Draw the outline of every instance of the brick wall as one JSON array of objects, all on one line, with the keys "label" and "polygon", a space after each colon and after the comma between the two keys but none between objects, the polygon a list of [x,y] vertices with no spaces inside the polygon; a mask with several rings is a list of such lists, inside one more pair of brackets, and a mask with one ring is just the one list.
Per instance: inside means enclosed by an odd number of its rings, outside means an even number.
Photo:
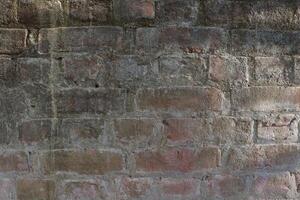
[{"label": "brick wall", "polygon": [[300,151],[298,122],[300,118],[300,2],[282,0],[57,0],[1,0],[0,5],[0,200],[169,200],[300,199]]}]

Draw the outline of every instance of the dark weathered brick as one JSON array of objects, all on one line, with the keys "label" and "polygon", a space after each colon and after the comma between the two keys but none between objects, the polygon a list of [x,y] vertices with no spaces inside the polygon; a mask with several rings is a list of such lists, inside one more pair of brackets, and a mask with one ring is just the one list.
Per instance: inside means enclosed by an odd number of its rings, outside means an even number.
[{"label": "dark weathered brick", "polygon": [[27,31],[26,29],[9,29],[1,28],[0,31],[0,54],[16,54],[20,53],[24,51],[26,47],[26,43]]},{"label": "dark weathered brick", "polygon": [[52,51],[56,52],[67,51],[82,51],[93,50],[108,49],[119,50],[123,48],[123,29],[119,27],[112,27],[106,26],[108,27],[66,27],[46,29],[41,29],[39,37],[39,52],[43,54],[48,53]]},{"label": "dark weathered brick", "polygon": [[29,121],[25,121],[20,125],[19,130],[19,140],[22,142],[29,144],[34,144],[45,141],[46,140],[50,138],[52,133],[52,124],[51,120],[33,120]]}]

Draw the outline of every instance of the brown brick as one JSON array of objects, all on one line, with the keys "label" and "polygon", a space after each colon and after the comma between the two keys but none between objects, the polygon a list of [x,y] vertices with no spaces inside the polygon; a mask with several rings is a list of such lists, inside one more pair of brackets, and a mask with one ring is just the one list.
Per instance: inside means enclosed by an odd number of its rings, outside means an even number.
[{"label": "brown brick", "polygon": [[70,150],[58,150],[56,151],[48,152],[43,154],[41,158],[43,169],[46,174],[60,172],[58,171],[65,172],[72,172],[80,174],[95,175],[101,175],[116,171],[121,171],[123,168],[123,159],[121,154],[119,153],[107,151],[88,150],[82,151],[78,150],[74,151]]},{"label": "brown brick", "polygon": [[100,27],[67,27],[44,29],[40,29],[39,42],[39,52],[43,54],[52,51],[56,52],[67,51],[82,51],[91,50],[110,49],[119,50],[122,48],[123,34],[123,29],[119,27],[99,26]]},{"label": "brown brick", "polygon": [[64,16],[62,5],[60,1],[60,0],[43,1],[37,0],[17,0],[17,6],[18,4],[17,10],[18,22],[27,26],[32,27],[41,27],[54,26],[58,26],[63,24],[63,14]]},{"label": "brown brick", "polygon": [[59,200],[72,199],[83,199],[94,200],[101,199],[103,195],[102,193],[101,195],[100,187],[98,184],[91,181],[86,181],[82,180],[84,181],[69,181],[64,184],[62,194],[60,194],[58,198]]},{"label": "brown brick", "polygon": [[32,120],[30,121],[25,121],[20,125],[19,132],[19,140],[24,143],[30,144],[34,144],[45,141],[51,137],[52,125],[52,124],[51,120]]},{"label": "brown brick", "polygon": [[42,200],[52,200],[54,199],[55,191],[55,185],[54,181],[50,180],[40,179],[20,179],[18,180],[17,181],[17,198],[21,200],[44,199]]},{"label": "brown brick", "polygon": [[297,164],[300,154],[299,147],[295,144],[291,144],[287,145],[260,145],[240,147],[235,147],[230,149],[226,163],[227,166],[234,169],[245,170],[269,169],[274,169],[285,166],[290,165]]},{"label": "brown brick", "polygon": [[216,148],[212,147],[208,147],[197,151],[185,148],[173,148],[164,150],[156,151],[148,151],[136,153],[135,157],[137,170],[140,171],[156,172],[161,171],[172,171],[187,172],[215,168],[219,166],[220,158],[220,151]]},{"label": "brown brick", "polygon": [[175,111],[190,111],[194,112],[211,111],[221,111],[225,102],[224,96],[219,90],[214,88],[200,87],[181,87],[177,88],[170,88],[148,89],[143,89],[138,91],[137,98],[137,103],[138,109],[143,110],[148,110]]},{"label": "brown brick", "polygon": [[0,171],[3,172],[19,171],[20,172],[29,170],[28,158],[25,152],[17,151],[13,152],[2,152],[0,156]]},{"label": "brown brick", "polygon": [[91,22],[97,24],[106,24],[110,22],[111,22],[112,16],[112,0],[70,0],[69,3],[69,16],[71,20],[73,20],[81,22]]},{"label": "brown brick", "polygon": [[158,184],[159,189],[160,189],[162,194],[167,197],[174,197],[179,196],[182,198],[194,198],[198,197],[199,199],[199,195],[200,191],[198,191],[199,183],[200,182],[195,179],[191,178],[183,178],[179,179],[173,178],[163,178]]},{"label": "brown brick", "polygon": [[14,2],[11,0],[2,0],[0,6],[1,13],[0,14],[0,26],[6,26],[10,25],[14,23],[16,23],[15,6]]},{"label": "brown brick", "polygon": [[291,142],[297,142],[298,140],[298,121],[295,115],[293,114],[279,114],[281,115],[273,116],[269,116],[263,119],[258,121],[257,134],[257,138],[258,142],[264,143],[269,142],[279,142],[277,143],[284,142],[286,143]]},{"label": "brown brick", "polygon": [[120,21],[131,22],[136,22],[136,20],[145,19],[153,19],[155,15],[155,11],[154,2],[153,0],[141,0],[143,1],[137,0],[114,0],[114,14],[116,19]]},{"label": "brown brick", "polygon": [[26,29],[5,29],[1,28],[0,31],[0,53],[3,54],[16,54],[20,53],[24,51],[26,47],[26,43],[27,31]]},{"label": "brown brick", "polygon": [[118,181],[120,186],[120,191],[119,189],[120,196],[124,196],[124,198],[126,197],[130,199],[131,198],[140,198],[145,196],[151,189],[153,185],[153,180],[150,178],[135,178],[123,177]]},{"label": "brown brick", "polygon": [[297,188],[295,180],[295,176],[290,174],[289,172],[284,172],[280,173],[275,173],[259,175],[255,176],[253,183],[251,186],[251,191],[250,196],[253,198],[274,199],[287,198],[296,198],[297,194]]},{"label": "brown brick", "polygon": [[116,134],[117,140],[122,143],[126,143],[137,142],[139,143],[143,141],[147,141],[152,137],[154,136],[156,127],[154,119],[140,118],[136,119],[128,118],[124,118],[122,119],[118,119],[114,120],[114,127]]},{"label": "brown brick", "polygon": [[269,87],[251,87],[245,88],[235,91],[232,98],[233,100],[233,108],[239,111],[274,111],[295,110],[299,110],[299,103],[300,88],[296,87],[279,87],[271,86]]}]

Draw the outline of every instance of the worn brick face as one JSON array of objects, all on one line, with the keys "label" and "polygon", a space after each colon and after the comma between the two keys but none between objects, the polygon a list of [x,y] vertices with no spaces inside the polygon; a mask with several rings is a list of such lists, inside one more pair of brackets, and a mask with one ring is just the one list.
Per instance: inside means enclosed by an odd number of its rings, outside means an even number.
[{"label": "worn brick face", "polygon": [[300,147],[299,143],[300,95],[300,0],[130,0],[0,0],[0,200],[184,200],[287,199],[300,199]]}]

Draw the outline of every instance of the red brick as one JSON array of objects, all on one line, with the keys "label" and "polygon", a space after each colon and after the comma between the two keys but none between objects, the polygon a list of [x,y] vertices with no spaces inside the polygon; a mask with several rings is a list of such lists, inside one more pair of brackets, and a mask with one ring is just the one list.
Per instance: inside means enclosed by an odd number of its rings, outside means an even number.
[{"label": "red brick", "polygon": [[26,43],[27,31],[26,29],[5,29],[1,28],[0,31],[0,53],[3,54],[16,54],[20,53],[24,51],[26,47]]},{"label": "red brick", "polygon": [[116,133],[116,137],[119,142],[127,144],[129,143],[136,142],[140,143],[144,141],[148,141],[150,138],[154,136],[156,127],[154,119],[146,118],[140,118],[136,119],[130,118],[122,118],[114,120],[114,128]]},{"label": "red brick", "polygon": [[181,118],[170,118],[163,121],[164,127],[163,131],[168,141],[178,143],[190,143],[194,141],[198,141],[199,138],[203,143],[203,140],[208,139],[209,133],[210,133],[209,126],[209,121],[205,119],[182,118]]},{"label": "red brick", "polygon": [[300,92],[300,87],[277,87],[271,86],[273,87],[250,87],[241,89],[236,91],[233,95],[233,108],[239,111],[278,111],[291,110],[295,111],[300,110],[300,98],[299,100]]},{"label": "red brick", "polygon": [[198,151],[193,150],[185,148],[180,148],[178,149],[174,148],[157,151],[148,151],[136,153],[135,157],[136,159],[136,166],[138,171],[158,172],[159,171],[173,171],[188,172],[196,170],[210,169],[215,168],[219,166],[220,158],[220,152],[217,148],[211,147],[207,147],[209,148],[204,148]]},{"label": "red brick", "polygon": [[59,195],[59,200],[72,199],[78,199],[96,200],[101,198],[101,192],[97,183],[90,181],[69,181],[63,185],[63,193]]},{"label": "red brick", "polygon": [[56,150],[58,151],[53,151],[42,154],[40,159],[42,164],[43,169],[46,174],[60,172],[58,171],[65,172],[72,172],[80,174],[95,175],[101,175],[109,173],[116,171],[121,171],[123,168],[123,159],[121,154],[116,152],[105,151],[89,150],[82,151],[78,150],[74,151],[70,150]]},{"label": "red brick", "polygon": [[253,146],[235,147],[230,149],[227,159],[226,163],[227,167],[232,168],[238,170],[247,170],[268,169],[275,169],[289,165],[292,165],[297,163],[300,156],[300,152],[299,147],[295,144],[284,145],[257,145]]},{"label": "red brick", "polygon": [[54,199],[55,191],[55,185],[54,181],[50,180],[38,179],[20,179],[18,180],[17,181],[17,197],[18,199],[27,200],[37,199],[50,200]]},{"label": "red brick", "polygon": [[100,27],[67,27],[44,29],[40,29],[39,42],[39,52],[43,54],[52,51],[56,52],[67,51],[79,51],[109,49],[119,50],[122,48],[123,34],[123,29],[119,27]]},{"label": "red brick", "polygon": [[252,198],[273,199],[297,198],[295,197],[299,194],[297,194],[297,188],[295,180],[295,176],[290,174],[289,172],[281,172],[283,173],[264,174],[255,176],[253,183],[251,186],[251,194],[250,192]]},{"label": "red brick", "polygon": [[295,115],[293,114],[280,114],[282,115],[273,116],[269,116],[259,121],[258,120],[257,135],[257,140],[262,143],[267,142],[297,142],[298,140],[298,120],[297,120]]},{"label": "red brick", "polygon": [[19,140],[24,143],[31,144],[42,142],[50,138],[51,136],[52,124],[51,120],[33,120],[29,121],[25,121],[20,125],[19,132]]},{"label": "red brick", "polygon": [[174,27],[170,27],[158,28],[138,28],[136,36],[137,46],[138,52],[155,52],[160,50],[165,51],[174,51],[179,49],[189,53],[195,53],[210,52],[221,51],[226,49],[227,39],[227,33],[225,30],[217,28],[196,28],[178,27]]},{"label": "red brick", "polygon": [[189,178],[191,179],[186,178],[182,179],[168,178],[164,178],[159,182],[159,186],[161,189],[163,194],[167,196],[176,196],[185,197],[187,198],[191,196],[196,196],[198,193],[199,195],[199,182],[195,179]]},{"label": "red brick", "polygon": [[114,0],[114,14],[116,19],[121,21],[130,22],[135,22],[135,20],[144,19],[153,19],[155,15],[155,11],[154,2],[153,0]]},{"label": "red brick", "polygon": [[138,91],[137,98],[137,103],[138,109],[143,110],[151,110],[172,111],[170,110],[179,111],[190,111],[194,112],[211,111],[221,111],[225,102],[224,97],[221,91],[217,89],[213,88],[199,87],[180,87],[178,88],[170,88],[148,89],[143,89]]},{"label": "red brick", "polygon": [[1,179],[0,182],[0,200],[7,200],[12,198],[10,197],[13,197],[15,193],[15,186],[14,182],[8,179]]},{"label": "red brick", "polygon": [[20,172],[25,171],[29,171],[29,167],[28,158],[25,152],[16,151],[14,152],[5,152],[1,153],[0,158],[0,171],[3,172],[19,171]]}]

